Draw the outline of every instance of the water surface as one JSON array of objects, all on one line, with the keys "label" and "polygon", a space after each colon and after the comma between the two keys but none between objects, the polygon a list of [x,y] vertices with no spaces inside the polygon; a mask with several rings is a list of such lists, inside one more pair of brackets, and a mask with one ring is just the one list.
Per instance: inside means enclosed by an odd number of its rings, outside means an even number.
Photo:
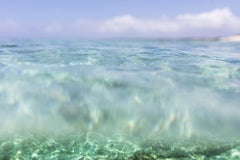
[{"label": "water surface", "polygon": [[9,40],[0,42],[0,131],[1,139],[0,158],[47,159],[85,159],[89,158],[96,159],[134,159],[181,158],[186,159],[213,158],[240,158],[239,140],[240,126],[240,43],[227,43],[215,41],[174,41],[152,40],[99,40],[93,41],[65,40]]}]

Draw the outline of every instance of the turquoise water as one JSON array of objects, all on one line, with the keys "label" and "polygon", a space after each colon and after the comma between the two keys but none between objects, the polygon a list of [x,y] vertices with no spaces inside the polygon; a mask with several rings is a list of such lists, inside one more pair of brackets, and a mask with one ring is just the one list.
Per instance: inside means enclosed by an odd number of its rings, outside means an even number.
[{"label": "turquoise water", "polygon": [[240,159],[240,47],[239,43],[227,43],[215,41],[185,41],[141,40],[98,40],[93,41],[65,40],[1,40],[0,45],[0,128],[0,159],[137,159],[162,159],[166,158],[179,159],[203,159],[207,158]]}]

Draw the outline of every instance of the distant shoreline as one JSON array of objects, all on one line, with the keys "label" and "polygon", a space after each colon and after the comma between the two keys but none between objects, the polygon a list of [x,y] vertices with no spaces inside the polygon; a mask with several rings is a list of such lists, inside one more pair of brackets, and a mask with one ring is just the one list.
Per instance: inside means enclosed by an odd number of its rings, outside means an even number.
[{"label": "distant shoreline", "polygon": [[[205,37],[184,37],[172,38],[174,37],[169,38],[165,37],[160,38],[154,37],[156,38],[142,37],[120,37],[102,38],[64,38],[25,38],[21,39],[17,38],[11,38],[6,40],[9,40],[30,40],[35,40],[33,39],[42,40],[60,40],[58,39],[65,40],[71,40],[90,41],[92,40],[97,41],[103,41],[101,40],[112,41],[133,41],[137,40],[148,41],[211,41],[230,42],[240,42],[240,34],[236,34],[236,35],[227,36]],[[5,40],[7,39],[1,38],[0,37],[0,42]]]},{"label": "distant shoreline", "polygon": [[221,38],[217,39],[223,42],[240,42],[240,35],[231,35],[233,36],[219,37]]}]

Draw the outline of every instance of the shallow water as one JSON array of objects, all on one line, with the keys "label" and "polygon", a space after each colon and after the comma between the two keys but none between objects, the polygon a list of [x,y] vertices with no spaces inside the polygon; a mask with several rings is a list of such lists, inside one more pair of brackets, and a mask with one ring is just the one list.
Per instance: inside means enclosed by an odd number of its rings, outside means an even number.
[{"label": "shallow water", "polygon": [[173,41],[141,40],[84,41],[74,40],[9,40],[0,42],[0,133],[1,137],[0,158],[14,159],[18,158],[29,159],[91,159],[138,159],[177,158],[190,159],[219,158],[240,158],[240,133],[240,43],[228,43],[213,41]]}]

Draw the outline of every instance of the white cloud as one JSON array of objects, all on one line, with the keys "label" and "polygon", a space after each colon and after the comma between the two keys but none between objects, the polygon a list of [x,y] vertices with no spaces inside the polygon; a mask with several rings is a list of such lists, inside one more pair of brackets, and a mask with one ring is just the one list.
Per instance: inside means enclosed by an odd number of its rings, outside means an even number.
[{"label": "white cloud", "polygon": [[135,17],[129,14],[115,17],[105,20],[84,19],[84,18],[79,19],[57,20],[53,20],[46,23],[39,20],[26,23],[19,23],[19,21],[12,19],[4,20],[0,21],[0,36],[10,36],[49,37],[73,37],[94,38],[117,37],[178,37],[201,36],[215,36],[240,33],[240,18],[233,14],[229,8],[223,8],[219,9],[215,9],[211,11],[195,14],[181,14],[174,17],[168,17],[163,15],[159,15],[160,18],[156,19],[144,19]]},{"label": "white cloud", "polygon": [[10,38],[9,37],[13,38],[11,37],[16,37],[16,34],[17,36],[19,32],[22,32],[22,24],[18,23],[20,22],[14,19],[7,19],[3,20],[0,20],[0,36],[1,38],[6,37]]},{"label": "white cloud", "polygon": [[182,35],[187,34],[188,31],[191,31],[191,34],[198,33],[200,34],[206,32],[211,31],[218,30],[218,32],[222,31],[229,32],[233,32],[238,31],[239,33],[240,27],[240,18],[233,15],[230,9],[226,8],[216,9],[209,12],[205,12],[197,14],[186,14],[178,15],[174,18],[170,18],[150,19],[142,19],[136,18],[130,15],[125,15],[113,18],[105,21],[100,24],[99,31],[101,32],[120,33],[124,34],[126,32],[136,32],[139,34],[151,35],[153,33],[157,33],[160,35],[161,33],[168,34],[180,34]]},{"label": "white cloud", "polygon": [[0,22],[0,31],[5,31],[9,30],[14,31],[18,30],[20,27],[20,26],[19,22],[13,19],[7,19]]},{"label": "white cloud", "polygon": [[234,29],[239,28],[240,24],[240,20],[238,17],[234,16],[230,9],[226,8],[222,8],[224,9],[216,9],[210,12],[208,12],[197,14],[185,14],[177,16],[177,21],[183,23],[180,25],[184,26],[188,26],[194,28],[211,28],[216,29],[224,27],[229,27],[227,28]]},{"label": "white cloud", "polygon": [[159,32],[169,31],[174,32],[179,30],[178,26],[176,26],[175,22],[170,20],[162,20],[164,19],[157,20],[139,19],[136,18],[130,15],[125,15],[117,17],[111,19],[104,22],[100,25],[100,31],[105,32],[105,31],[110,32],[122,32],[131,30],[134,31],[140,32],[144,32],[161,31]]},{"label": "white cloud", "polygon": [[47,24],[44,28],[44,31],[48,33],[57,33],[62,31],[63,29],[63,28],[62,24],[58,23],[49,23],[51,24]]}]

